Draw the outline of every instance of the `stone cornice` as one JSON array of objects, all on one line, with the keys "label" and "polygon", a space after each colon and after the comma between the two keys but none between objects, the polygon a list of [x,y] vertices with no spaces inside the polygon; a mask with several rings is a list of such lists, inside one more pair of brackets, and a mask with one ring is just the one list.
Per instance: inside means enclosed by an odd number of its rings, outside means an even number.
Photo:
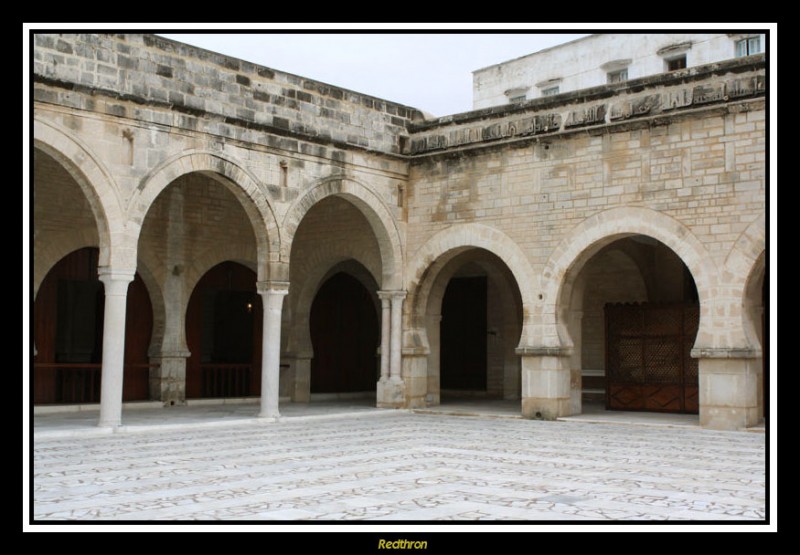
[{"label": "stone cornice", "polygon": [[[729,72],[721,78],[707,79],[700,81],[674,78],[661,82],[659,88],[630,85],[607,98],[601,96],[596,98],[586,91],[584,96],[539,105],[532,102],[525,111],[506,106],[506,112],[496,112],[490,117],[460,120],[444,118],[435,126],[413,125],[411,139],[403,152],[415,156],[467,147],[481,146],[504,141],[534,138],[540,136],[577,130],[584,131],[653,118],[671,118],[683,112],[717,106],[722,107],[739,101],[762,97],[766,94],[767,82],[764,72],[753,72],[744,76],[737,72]],[[753,63],[744,66],[752,69]],[[610,86],[602,89],[612,90]]]}]

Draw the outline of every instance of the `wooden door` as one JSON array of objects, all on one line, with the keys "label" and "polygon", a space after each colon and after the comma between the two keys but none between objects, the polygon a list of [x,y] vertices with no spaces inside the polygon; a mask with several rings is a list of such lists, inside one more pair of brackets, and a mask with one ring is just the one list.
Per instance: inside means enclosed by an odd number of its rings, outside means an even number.
[{"label": "wooden door", "polygon": [[378,378],[377,348],[379,341],[378,319],[374,303],[369,292],[357,279],[345,273],[338,273],[326,281],[319,290],[312,304],[310,316],[310,330],[314,355],[311,362],[311,393],[355,392],[374,391]]},{"label": "wooden door", "polygon": [[[58,403],[95,403],[100,401],[104,307],[104,290],[97,273],[98,248],[87,247],[67,255],[52,268],[41,284],[34,305],[34,335],[37,351],[33,368],[33,395],[35,404]],[[140,277],[137,273],[128,290],[127,296],[123,390],[123,401],[146,400],[149,396],[149,380],[148,351],[152,330],[152,310],[148,293]]]},{"label": "wooden door", "polygon": [[698,361],[690,356],[699,323],[699,307],[695,304],[638,303],[634,304],[609,304],[605,306],[606,328],[606,358],[607,408],[614,410],[632,410],[662,412],[697,413],[699,409],[698,394]]},{"label": "wooden door", "polygon": [[123,390],[123,401],[149,400],[149,380],[150,372],[148,350],[151,339],[153,324],[152,306],[148,292],[138,272],[128,289],[126,307],[126,331],[125,360]]}]

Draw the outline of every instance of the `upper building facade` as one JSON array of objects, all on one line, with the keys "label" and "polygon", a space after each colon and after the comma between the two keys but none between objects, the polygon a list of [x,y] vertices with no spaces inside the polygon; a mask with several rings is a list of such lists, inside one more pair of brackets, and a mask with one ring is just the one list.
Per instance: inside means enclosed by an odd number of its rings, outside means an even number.
[{"label": "upper building facade", "polygon": [[524,56],[477,70],[473,72],[473,110],[513,103],[610,84],[624,83],[629,80],[763,53],[766,46],[766,36],[762,33],[744,33],[692,34],[686,33],[664,34],[595,34]]},{"label": "upper building facade", "polygon": [[455,395],[516,400],[524,417],[550,419],[581,412],[584,401],[599,395],[610,408],[697,413],[702,426],[734,430],[758,423],[766,412],[766,146],[766,58],[754,55],[427,121],[417,109],[149,35],[43,34],[34,34],[32,85],[32,362],[28,373],[35,405],[100,403],[100,426],[119,426],[122,402],[151,401],[167,407],[209,398],[258,397],[263,417],[279,416],[279,401],[308,402],[318,395],[367,394],[383,407],[424,407]]}]

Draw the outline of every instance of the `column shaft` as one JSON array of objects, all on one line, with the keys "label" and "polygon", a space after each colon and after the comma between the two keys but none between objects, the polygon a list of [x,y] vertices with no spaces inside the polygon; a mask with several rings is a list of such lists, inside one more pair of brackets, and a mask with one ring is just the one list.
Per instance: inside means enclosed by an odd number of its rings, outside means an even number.
[{"label": "column shaft", "polygon": [[126,306],[128,284],[133,281],[134,271],[112,271],[108,269],[100,269],[100,279],[104,284],[105,298],[103,332],[103,347],[100,410],[98,426],[103,427],[118,427],[121,423],[125,343]]},{"label": "column shaft", "polygon": [[260,417],[279,418],[280,347],[281,319],[283,301],[288,292],[288,284],[281,282],[277,283],[259,283],[258,289],[261,294],[264,308],[263,315],[262,360],[262,376]]}]

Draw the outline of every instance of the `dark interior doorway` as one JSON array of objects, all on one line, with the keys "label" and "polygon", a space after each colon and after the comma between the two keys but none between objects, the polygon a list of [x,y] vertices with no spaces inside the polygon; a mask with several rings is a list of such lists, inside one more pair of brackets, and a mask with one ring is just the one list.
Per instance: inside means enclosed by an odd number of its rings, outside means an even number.
[{"label": "dark interior doorway", "polygon": [[448,284],[442,302],[440,337],[440,390],[486,391],[487,387],[487,278],[484,276],[474,277],[452,278]]}]

